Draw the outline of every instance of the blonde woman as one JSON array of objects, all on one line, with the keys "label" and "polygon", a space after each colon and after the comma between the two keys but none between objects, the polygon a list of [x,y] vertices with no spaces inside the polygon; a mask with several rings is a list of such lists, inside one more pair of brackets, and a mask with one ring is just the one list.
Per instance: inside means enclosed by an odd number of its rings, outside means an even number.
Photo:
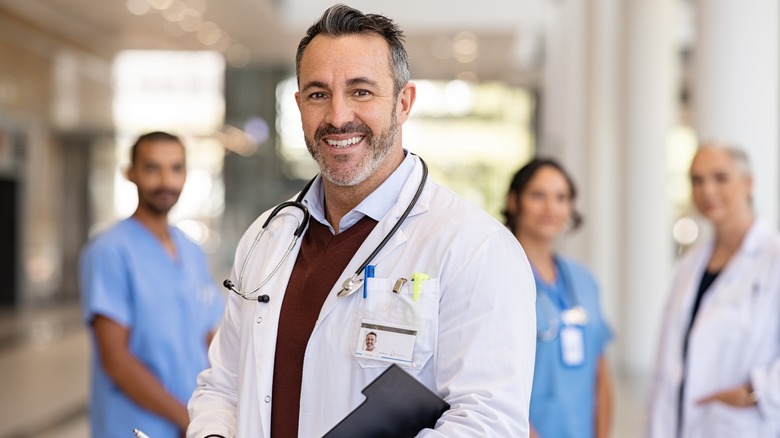
[{"label": "blonde woman", "polygon": [[701,215],[712,224],[714,233],[711,239],[686,253],[678,263],[673,279],[661,337],[649,423],[649,437],[656,438],[780,437],[780,237],[775,230],[755,217],[751,204],[752,180],[746,155],[739,150],[728,146],[705,145],[695,154],[690,171],[693,203]]}]

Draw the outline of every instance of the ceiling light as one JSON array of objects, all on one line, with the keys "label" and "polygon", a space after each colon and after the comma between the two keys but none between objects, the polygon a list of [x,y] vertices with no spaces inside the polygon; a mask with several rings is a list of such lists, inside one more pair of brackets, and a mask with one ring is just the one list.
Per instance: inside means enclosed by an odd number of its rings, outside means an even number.
[{"label": "ceiling light", "polygon": [[197,37],[199,41],[203,44],[207,46],[212,46],[218,43],[222,36],[223,32],[219,27],[219,26],[212,22],[203,22],[197,32]]},{"label": "ceiling light", "polygon": [[230,47],[232,43],[232,39],[227,33],[223,31],[219,40],[213,47],[216,50],[223,53],[227,51]]},{"label": "ceiling light", "polygon": [[149,12],[150,8],[148,1],[144,0],[128,0],[126,3],[126,7],[128,11],[134,15],[140,16],[145,14]]},{"label": "ceiling light", "polygon": [[184,18],[186,9],[187,9],[184,4],[178,1],[176,1],[171,4],[169,8],[165,9],[162,13],[163,17],[167,20],[171,22],[179,22]]},{"label": "ceiling light", "polygon": [[469,63],[474,61],[478,55],[478,43],[476,35],[470,32],[463,31],[455,35],[453,43],[453,47],[454,55],[457,61],[463,63]]},{"label": "ceiling light", "polygon": [[170,7],[173,2],[173,0],[147,0],[150,6],[155,9],[160,10],[164,10]]},{"label": "ceiling light", "polygon": [[183,0],[187,7],[191,9],[198,11],[201,15],[206,12],[207,6],[206,0]]},{"label": "ceiling light", "polygon": [[184,17],[179,21],[179,25],[181,29],[187,32],[195,32],[200,28],[202,20],[201,16],[199,12],[193,9],[185,9]]}]

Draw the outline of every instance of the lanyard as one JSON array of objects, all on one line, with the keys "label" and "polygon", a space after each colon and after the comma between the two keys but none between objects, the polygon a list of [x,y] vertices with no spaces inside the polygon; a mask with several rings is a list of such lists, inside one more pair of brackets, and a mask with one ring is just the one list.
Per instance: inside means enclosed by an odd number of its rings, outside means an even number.
[{"label": "lanyard", "polygon": [[563,289],[563,294],[555,293],[557,291],[549,291],[547,287],[539,281],[539,277],[534,269],[534,277],[537,289],[537,295],[542,292],[555,307],[560,316],[561,322],[565,325],[585,325],[588,320],[587,312],[581,305],[574,292],[572,283],[567,269],[558,257],[554,257],[555,266],[557,270],[556,287],[560,281],[560,287],[555,289]]},{"label": "lanyard", "polygon": [[[542,283],[536,270],[532,265],[537,291],[537,293],[541,292],[548,296],[556,305],[560,311],[564,311],[568,309],[574,308],[580,305],[579,301],[574,293],[568,270],[563,264],[558,257],[553,257],[556,270],[556,279],[553,285],[553,290],[547,285]],[[563,294],[558,293],[562,288]]]}]

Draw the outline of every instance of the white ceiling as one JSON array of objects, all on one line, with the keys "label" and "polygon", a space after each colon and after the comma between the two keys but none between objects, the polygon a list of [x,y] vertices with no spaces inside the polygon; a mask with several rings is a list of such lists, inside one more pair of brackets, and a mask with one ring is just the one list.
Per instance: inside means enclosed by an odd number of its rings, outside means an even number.
[{"label": "white ceiling", "polygon": [[[211,48],[198,40],[197,32],[184,32],[180,25],[165,18],[163,11],[148,6],[177,4],[197,10],[204,9],[201,21],[214,23],[228,38],[220,41],[227,58],[240,65],[245,62],[287,66],[292,68],[295,49],[306,28],[333,2],[321,0],[0,0],[0,18],[12,16],[48,33],[53,37],[67,39],[91,53],[107,58],[124,49],[170,49],[199,50]],[[381,13],[395,20],[405,30],[413,78],[448,79],[460,74],[474,75],[481,80],[503,80],[513,83],[526,83],[535,79],[540,50],[545,8],[551,0],[485,0],[460,2],[436,0],[395,0],[381,3],[369,0],[353,0],[349,5],[368,13]],[[464,35],[459,32],[469,32],[475,36],[477,55],[472,61],[458,62],[452,55],[452,43]],[[128,8],[129,3],[149,11],[141,15],[133,15]],[[166,28],[175,30],[179,35],[174,35]]]}]

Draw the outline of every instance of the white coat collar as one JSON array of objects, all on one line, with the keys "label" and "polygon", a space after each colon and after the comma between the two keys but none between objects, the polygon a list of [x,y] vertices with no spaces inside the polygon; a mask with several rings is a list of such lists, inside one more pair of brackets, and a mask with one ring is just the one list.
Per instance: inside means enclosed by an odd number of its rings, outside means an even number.
[{"label": "white coat collar", "polygon": [[771,229],[766,222],[760,219],[756,218],[751,225],[746,235],[739,251],[745,255],[751,257],[758,255],[769,241],[770,237],[773,233]]},{"label": "white coat collar", "polygon": [[[707,293],[706,301],[713,297],[727,293],[732,289],[729,285],[734,282],[743,282],[747,275],[760,267],[756,265],[756,258],[760,257],[769,242],[773,233],[770,227],[763,221],[756,217],[748,230],[739,249],[731,258],[718,275],[714,283],[710,286],[713,290]],[[716,242],[712,240],[707,243],[705,250],[700,253],[695,272],[699,273],[699,276],[690,276],[685,308],[690,309],[693,299],[701,281],[701,274],[705,271]]]}]

